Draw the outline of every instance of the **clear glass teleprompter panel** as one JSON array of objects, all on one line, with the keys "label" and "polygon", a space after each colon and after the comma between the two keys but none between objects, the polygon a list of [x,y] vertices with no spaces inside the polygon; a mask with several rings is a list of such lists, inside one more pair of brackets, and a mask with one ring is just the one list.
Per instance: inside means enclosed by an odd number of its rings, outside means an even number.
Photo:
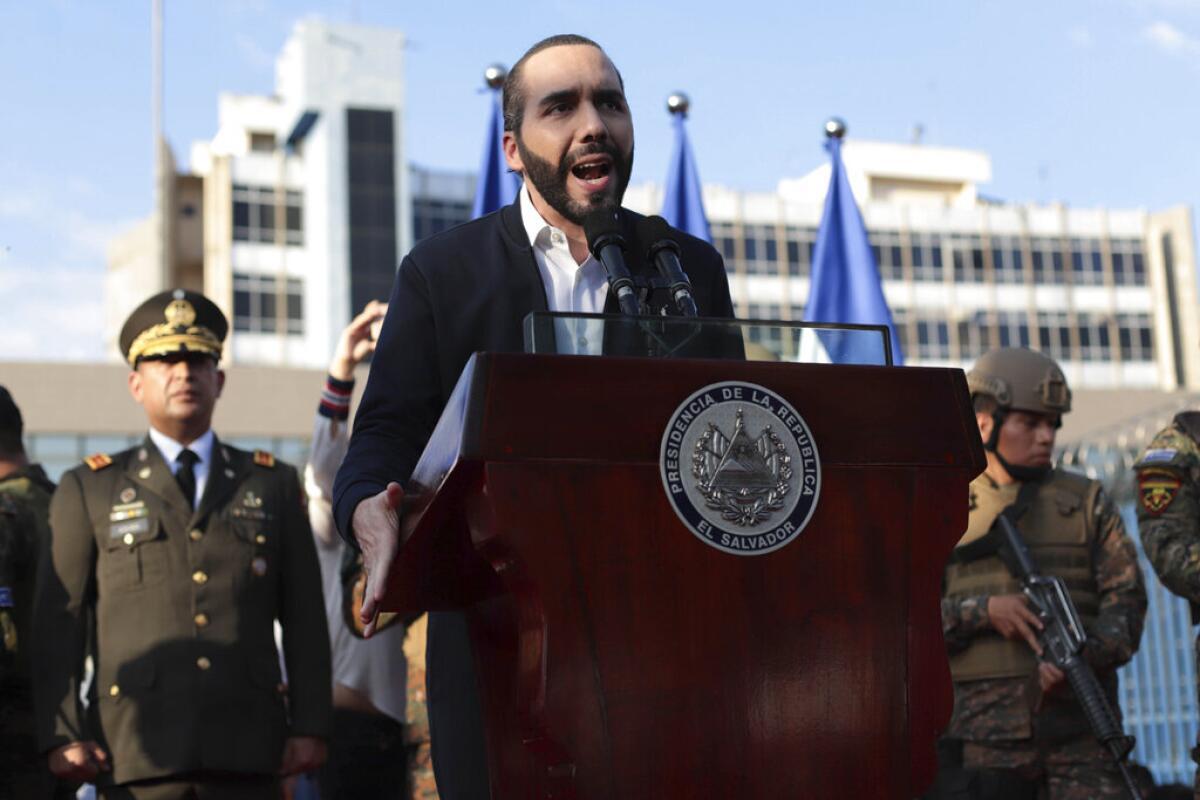
[{"label": "clear glass teleprompter panel", "polygon": [[892,362],[887,326],[848,325],[776,321],[673,317],[635,317],[614,315],[532,312],[524,320],[525,351],[530,353],[663,358],[719,358],[741,360],[890,366]]}]

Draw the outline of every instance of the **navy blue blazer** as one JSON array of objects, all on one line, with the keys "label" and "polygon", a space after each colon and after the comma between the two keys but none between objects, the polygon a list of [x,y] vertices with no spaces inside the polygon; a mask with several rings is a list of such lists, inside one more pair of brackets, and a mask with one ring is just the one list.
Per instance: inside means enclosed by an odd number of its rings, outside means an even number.
[{"label": "navy blue blazer", "polygon": [[[354,546],[351,522],[357,503],[382,491],[390,480],[406,484],[468,359],[476,351],[523,352],[523,320],[529,312],[549,310],[543,284],[517,201],[505,208],[422,241],[401,261],[348,449],[334,484],[334,517],[343,536]],[[427,688],[433,755],[439,790],[444,800],[487,798],[487,764],[471,653],[463,615],[456,613],[430,614],[427,649]],[[674,231],[701,316],[732,317],[733,312],[723,260],[710,244],[679,231]],[[644,280],[657,273],[645,258],[644,247],[635,246],[625,255],[633,277]],[[670,305],[666,289],[653,289],[646,301],[653,310]],[[623,209],[626,241],[637,242],[633,226],[640,216]],[[618,312],[615,295],[609,292],[605,312]]]}]

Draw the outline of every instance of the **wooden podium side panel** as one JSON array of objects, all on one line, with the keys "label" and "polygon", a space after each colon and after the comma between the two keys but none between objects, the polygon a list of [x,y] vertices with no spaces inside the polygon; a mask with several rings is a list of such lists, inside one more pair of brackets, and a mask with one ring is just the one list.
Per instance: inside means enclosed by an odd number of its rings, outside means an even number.
[{"label": "wooden podium side panel", "polygon": [[[962,500],[937,494],[954,480],[919,479],[914,469],[825,467],[817,513],[796,541],[766,556],[734,556],[707,546],[682,525],[666,501],[656,466],[645,464],[600,465],[560,461],[488,464],[483,495],[472,513],[472,536],[511,594],[471,610],[478,662],[491,666],[483,691],[491,729],[506,732],[491,754],[495,798],[546,796],[589,798],[890,798],[914,796],[932,762],[933,734],[944,723],[946,680],[936,603],[941,583],[924,552],[941,546],[946,532],[929,530],[938,515],[913,510],[917,498],[949,506]],[[909,624],[911,603],[922,606],[921,619]],[[931,643],[930,631],[937,635],[937,650],[913,654]],[[916,589],[913,577],[935,585]]]}]

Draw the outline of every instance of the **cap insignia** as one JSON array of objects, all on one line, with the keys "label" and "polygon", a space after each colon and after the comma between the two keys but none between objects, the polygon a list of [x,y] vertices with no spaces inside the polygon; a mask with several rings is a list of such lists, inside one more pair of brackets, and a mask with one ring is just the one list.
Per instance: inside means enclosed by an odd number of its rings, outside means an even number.
[{"label": "cap insignia", "polygon": [[173,327],[187,327],[192,325],[196,318],[195,310],[191,303],[184,299],[174,299],[166,308],[164,313],[167,323]]}]

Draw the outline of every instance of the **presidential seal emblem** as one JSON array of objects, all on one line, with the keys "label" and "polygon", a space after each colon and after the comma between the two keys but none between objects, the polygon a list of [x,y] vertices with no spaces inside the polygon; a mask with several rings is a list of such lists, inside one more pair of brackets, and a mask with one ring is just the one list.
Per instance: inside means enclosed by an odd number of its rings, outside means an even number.
[{"label": "presidential seal emblem", "polygon": [[819,497],[821,480],[820,461],[816,445],[805,421],[784,399],[762,386],[739,382],[721,382],[704,387],[687,398],[672,415],[663,436],[660,451],[660,469],[667,496],[679,518],[703,543],[735,555],[758,555],[771,552],[793,541],[810,521]]}]

